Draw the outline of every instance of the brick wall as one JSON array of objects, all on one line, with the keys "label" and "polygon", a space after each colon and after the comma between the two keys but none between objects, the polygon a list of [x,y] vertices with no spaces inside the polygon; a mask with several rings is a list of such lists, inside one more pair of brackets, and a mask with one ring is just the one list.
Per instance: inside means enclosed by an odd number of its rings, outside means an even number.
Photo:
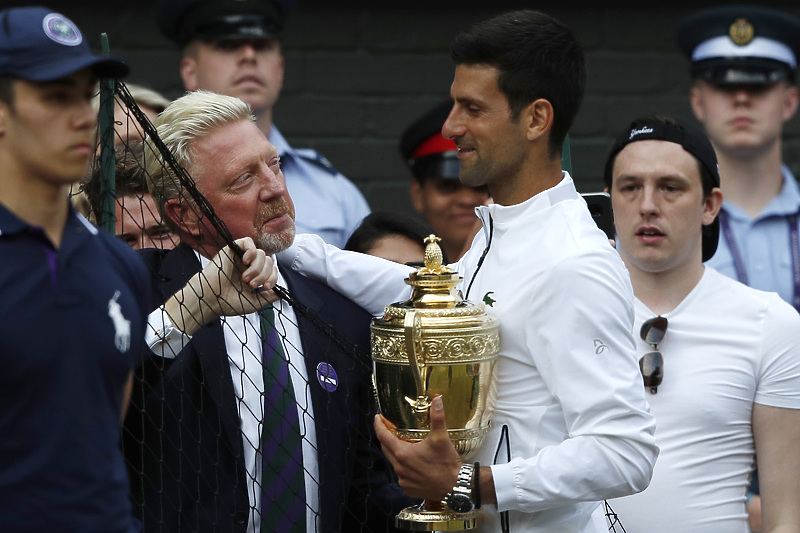
[{"label": "brick wall", "polygon": [[[497,0],[490,2],[436,0],[389,3],[381,1],[332,3],[319,0],[299,0],[287,21],[284,48],[286,60],[285,86],[275,113],[275,122],[295,147],[315,147],[362,189],[373,209],[411,210],[407,192],[409,174],[398,152],[397,141],[404,128],[448,92],[454,69],[447,52],[451,37],[470,23],[503,11],[532,3]],[[659,3],[659,7],[649,7],[653,3],[603,2],[604,8],[585,7],[583,2],[566,0],[535,5],[572,27],[587,52],[589,78],[585,101],[570,135],[573,173],[581,193],[601,189],[601,174],[612,139],[632,118],[654,110],[689,119],[687,64],[675,45],[675,29],[680,19],[697,7],[707,7],[712,3]],[[101,31],[108,34],[112,52],[126,56],[134,67],[129,81],[144,83],[172,97],[183,94],[178,72],[179,54],[157,30],[155,19],[157,0],[130,1],[120,7],[115,1],[65,0],[48,4],[76,21],[98,51]],[[800,118],[795,117],[787,126],[784,145],[785,161],[800,175]],[[800,6],[791,2],[759,2],[799,14]]]}]

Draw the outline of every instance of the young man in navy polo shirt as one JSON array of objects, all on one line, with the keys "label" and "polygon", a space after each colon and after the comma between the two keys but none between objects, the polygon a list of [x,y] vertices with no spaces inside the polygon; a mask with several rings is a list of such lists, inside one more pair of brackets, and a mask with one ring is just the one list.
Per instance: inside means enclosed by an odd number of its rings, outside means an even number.
[{"label": "young man in navy polo shirt", "polygon": [[[141,350],[145,332],[146,296],[150,291],[149,275],[143,261],[121,240],[98,229],[75,211],[69,200],[69,187],[83,177],[95,146],[96,117],[91,102],[96,90],[96,77],[121,77],[129,70],[119,58],[93,56],[77,27],[64,16],[41,7],[0,10],[0,301],[0,442],[0,531],[7,532],[77,532],[127,533],[142,529],[132,516],[125,462],[119,444],[121,419],[127,403],[132,369]],[[236,241],[245,254],[236,260],[226,247],[202,274],[205,279],[220,279],[217,269],[225,269],[227,281],[203,286],[222,298],[245,277],[252,287],[272,288],[277,276],[272,261],[249,240]],[[208,297],[205,303],[220,316],[219,301]]]},{"label": "young man in navy polo shirt", "polygon": [[92,225],[71,207],[68,188],[82,177],[95,147],[96,116],[91,104],[98,76],[121,77],[129,70],[119,58],[93,56],[77,27],[63,15],[38,7],[0,10],[0,306],[0,528],[5,532],[127,532],[136,531],[128,496],[129,484],[119,443],[120,419],[124,406],[124,392],[144,336],[143,296],[150,287],[144,263],[122,242]]}]

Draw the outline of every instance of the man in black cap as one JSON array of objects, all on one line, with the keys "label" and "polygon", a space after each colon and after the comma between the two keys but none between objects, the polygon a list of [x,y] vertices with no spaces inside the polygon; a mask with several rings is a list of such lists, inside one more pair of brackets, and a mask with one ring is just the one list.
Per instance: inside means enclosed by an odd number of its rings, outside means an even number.
[{"label": "man in black cap", "polygon": [[702,264],[715,252],[719,235],[718,213],[723,200],[714,148],[698,128],[657,115],[634,120],[618,138],[608,158],[604,179],[611,194],[619,252],[630,274],[635,298],[635,331],[640,333],[636,349],[651,411],[656,417],[656,439],[661,449],[651,483],[643,492],[610,501],[626,531],[631,533],[704,532],[747,532],[745,494],[756,452],[765,487],[765,531],[800,531],[800,478],[797,473],[800,437],[800,347],[797,342],[800,316],[776,294],[750,288]]},{"label": "man in black cap", "polygon": [[473,238],[481,226],[474,209],[489,202],[489,191],[485,186],[473,187],[462,184],[459,180],[458,150],[454,140],[443,138],[441,130],[453,106],[453,100],[447,99],[434,107],[407,127],[401,138],[400,151],[414,177],[410,184],[410,194],[414,208],[422,214],[441,239],[441,245],[451,262],[456,262],[469,247]]},{"label": "man in black cap", "polygon": [[183,53],[180,69],[185,88],[190,91],[203,89],[241,98],[251,106],[257,118],[259,128],[278,149],[288,188],[296,207],[298,233],[317,233],[328,243],[342,247],[353,230],[370,211],[368,204],[357,187],[314,150],[292,148],[273,123],[273,110],[282,87],[284,71],[284,58],[281,52],[281,40],[285,16],[292,6],[293,0],[161,0],[158,22],[160,30],[181,48]]},{"label": "man in black cap", "polygon": [[[784,125],[795,115],[799,98],[795,80],[800,49],[800,19],[786,12],[761,7],[734,5],[702,10],[686,18],[679,26],[678,39],[681,50],[691,60],[691,75],[694,81],[690,94],[690,102],[695,115],[703,125],[717,153],[725,198],[720,214],[723,242],[709,264],[722,273],[753,287],[778,293],[800,311],[800,228],[797,223],[800,210],[800,188],[790,169],[782,163],[782,134]],[[759,497],[753,499],[750,510],[755,518],[759,515]]]},{"label": "man in black cap", "polygon": [[120,58],[94,56],[74,22],[44,7],[18,7],[0,11],[0,258],[0,305],[4,311],[0,326],[0,479],[0,527],[4,532],[83,531],[126,533],[136,531],[129,501],[129,484],[119,443],[121,415],[125,408],[125,392],[145,331],[144,296],[149,289],[149,277],[141,260],[120,240],[99,230],[76,212],[69,200],[69,187],[80,180],[95,149],[96,115],[91,100],[97,89],[97,77],[122,77],[129,69]]}]

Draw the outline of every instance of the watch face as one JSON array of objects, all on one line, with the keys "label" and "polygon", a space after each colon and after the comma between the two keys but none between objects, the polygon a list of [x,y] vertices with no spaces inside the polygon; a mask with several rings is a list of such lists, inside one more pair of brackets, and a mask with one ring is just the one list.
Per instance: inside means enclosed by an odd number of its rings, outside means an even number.
[{"label": "watch face", "polygon": [[460,513],[465,513],[474,509],[474,504],[468,495],[453,493],[447,494],[446,501],[447,505],[454,511]]}]

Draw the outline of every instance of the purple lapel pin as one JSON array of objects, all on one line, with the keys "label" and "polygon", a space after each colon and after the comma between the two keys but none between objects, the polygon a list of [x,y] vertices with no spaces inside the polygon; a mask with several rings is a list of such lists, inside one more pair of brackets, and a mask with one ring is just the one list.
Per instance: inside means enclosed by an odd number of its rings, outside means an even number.
[{"label": "purple lapel pin", "polygon": [[329,392],[334,392],[338,386],[338,376],[333,366],[326,362],[322,362],[317,365],[316,372],[317,378],[319,383],[323,389]]}]

